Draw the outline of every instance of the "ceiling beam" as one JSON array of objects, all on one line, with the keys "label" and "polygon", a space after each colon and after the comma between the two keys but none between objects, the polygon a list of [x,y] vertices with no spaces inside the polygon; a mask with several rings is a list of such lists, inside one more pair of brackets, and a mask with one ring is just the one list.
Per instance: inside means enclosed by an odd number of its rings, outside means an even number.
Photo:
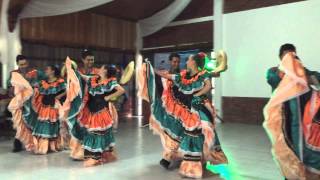
[{"label": "ceiling beam", "polygon": [[189,24],[204,22],[208,21],[212,21],[214,20],[214,16],[208,16],[204,17],[190,19],[177,21],[174,21],[168,24],[166,27],[177,26]]}]

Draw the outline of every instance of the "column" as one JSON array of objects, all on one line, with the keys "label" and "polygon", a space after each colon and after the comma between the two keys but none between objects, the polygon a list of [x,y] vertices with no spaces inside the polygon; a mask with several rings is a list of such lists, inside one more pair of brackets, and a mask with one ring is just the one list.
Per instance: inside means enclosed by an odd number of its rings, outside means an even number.
[{"label": "column", "polygon": [[[216,52],[221,49],[223,49],[223,8],[224,0],[214,0],[214,29],[214,40],[213,45],[215,53]],[[218,78],[216,78],[214,79],[215,85],[215,93],[213,98],[214,100],[215,106],[217,110],[217,113],[221,118],[223,114],[222,103],[222,88],[223,90],[222,83],[222,76]]]}]

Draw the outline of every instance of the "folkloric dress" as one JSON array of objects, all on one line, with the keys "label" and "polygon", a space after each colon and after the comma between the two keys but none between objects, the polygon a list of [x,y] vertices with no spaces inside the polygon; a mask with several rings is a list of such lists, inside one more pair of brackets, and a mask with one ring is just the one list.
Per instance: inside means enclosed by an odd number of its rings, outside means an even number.
[{"label": "folkloric dress", "polygon": [[56,151],[60,149],[60,140],[59,138],[60,134],[59,112],[60,102],[55,97],[65,91],[65,84],[63,79],[59,79],[54,82],[48,82],[44,80],[37,83],[37,87],[33,88],[25,78],[19,73],[13,72],[11,75],[11,83],[14,87],[15,95],[7,108],[12,112],[14,125],[17,130],[16,138],[18,138],[25,146],[27,151],[31,151],[37,154],[46,154],[49,150]]},{"label": "folkloric dress", "polygon": [[66,62],[67,70],[68,87],[66,103],[64,106],[68,108],[67,120],[72,138],[77,141],[72,143],[82,144],[72,148],[74,152],[70,155],[73,157],[77,157],[80,159],[83,155],[85,160],[92,159],[99,161],[103,163],[115,158],[114,146],[115,144],[113,132],[113,128],[115,117],[117,117],[116,111],[111,103],[105,101],[104,97],[115,92],[115,88],[118,84],[115,78],[109,78],[101,82],[99,81],[99,77],[97,76],[90,77],[87,82],[82,81],[80,74],[72,69],[69,61]]},{"label": "folkloric dress", "polygon": [[48,150],[48,142],[50,145],[50,150],[55,151],[61,149],[60,138],[60,128],[59,113],[59,109],[61,105],[60,101],[56,99],[57,96],[65,92],[66,87],[64,79],[58,79],[53,82],[41,81],[39,84],[39,88],[35,88],[34,92],[34,96],[32,100],[32,106],[33,110],[37,115],[37,120],[33,128],[33,132],[32,133],[34,137],[34,142],[36,142],[38,147],[38,153],[45,154]]},{"label": "folkloric dress", "polygon": [[[62,118],[61,127],[61,139],[63,146],[63,148],[68,149],[70,148],[71,152],[71,157],[74,159],[79,159],[77,160],[83,159],[83,150],[80,144],[74,139],[70,136],[67,123],[65,117]],[[78,70],[81,74],[89,76],[92,76],[97,75],[97,74],[99,70],[98,68],[93,67],[89,69],[86,69],[82,67],[78,68]],[[63,77],[66,77],[66,69],[64,69],[65,67],[63,68],[61,73]],[[65,108],[64,110],[63,108],[61,114],[64,114],[63,117],[65,114]]]},{"label": "folkloric dress", "polygon": [[205,71],[201,71],[191,78],[186,71],[173,75],[173,80],[162,79],[162,83],[163,87],[157,87],[160,85],[155,83],[155,75],[152,66],[148,63],[142,65],[140,73],[139,91],[138,95],[150,102],[151,107],[150,128],[156,133],[160,135],[161,141],[164,149],[163,158],[169,161],[179,159],[183,159],[179,171],[181,175],[194,178],[201,178],[203,173],[203,163],[209,161],[214,164],[227,163],[227,159],[222,150],[217,136],[215,130],[215,122],[214,124],[215,113],[214,108],[205,94],[199,97],[193,95],[204,87],[204,81],[211,79],[211,75]]},{"label": "folkloric dress", "polygon": [[303,67],[301,63],[294,54],[288,53],[281,62],[280,68],[284,74],[283,78],[279,78],[278,71],[273,68],[268,71],[267,79],[273,90],[273,93],[268,103],[264,109],[264,114],[265,118],[264,127],[268,133],[272,143],[272,152],[284,176],[288,179],[308,179],[308,175],[307,170],[315,175],[320,175],[320,92],[311,88],[308,83],[308,77],[313,76],[320,81],[320,73],[310,71]]}]

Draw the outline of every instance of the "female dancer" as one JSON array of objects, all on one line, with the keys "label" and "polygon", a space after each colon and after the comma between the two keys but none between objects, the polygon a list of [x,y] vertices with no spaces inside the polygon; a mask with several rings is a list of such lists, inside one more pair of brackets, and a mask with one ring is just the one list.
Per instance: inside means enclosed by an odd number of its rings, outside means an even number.
[{"label": "female dancer", "polygon": [[281,63],[279,68],[273,68],[268,71],[268,82],[273,89],[273,93],[269,101],[264,110],[264,114],[265,118],[264,127],[268,133],[273,146],[272,148],[274,157],[280,167],[283,174],[288,180],[306,180],[304,179],[313,180],[320,179],[320,87],[319,83],[320,79],[320,73],[306,69],[296,55],[294,46],[290,44],[286,44],[281,47],[280,52]]},{"label": "female dancer", "polygon": [[74,71],[71,66],[71,60],[67,60],[66,64],[67,72],[67,77],[69,85],[65,107],[69,106],[70,108],[67,119],[71,136],[81,144],[84,151],[84,166],[92,166],[116,160],[116,157],[114,149],[114,137],[112,128],[114,124],[115,110],[110,103],[110,99],[120,96],[126,91],[117,83],[115,75],[116,72],[114,67],[112,66],[103,65],[99,70],[98,75],[90,77],[81,74],[77,71]]},{"label": "female dancer", "polygon": [[59,129],[59,114],[60,100],[65,94],[65,84],[63,79],[59,78],[60,72],[58,68],[54,66],[47,66],[45,72],[47,79],[39,82],[37,87],[33,89],[26,79],[25,79],[18,73],[13,72],[11,82],[15,89],[15,96],[10,103],[8,108],[10,109],[13,115],[14,126],[17,128],[17,137],[23,142],[27,150],[35,153],[36,154],[46,154],[50,151],[56,152],[56,151],[60,150]]},{"label": "female dancer", "polygon": [[[183,158],[179,171],[182,176],[192,178],[201,178],[203,174],[203,164],[209,161],[215,164],[228,162],[220,146],[214,127],[214,119],[215,115],[214,108],[206,95],[212,89],[211,80],[211,74],[204,70],[205,59],[205,53],[200,53],[189,57],[187,64],[187,71],[183,71],[179,74],[171,74],[161,71],[154,71],[159,75],[165,79],[162,96],[156,91],[160,88],[155,87],[155,75],[152,66],[148,63],[143,66],[140,85],[143,89],[140,91],[140,95],[145,99],[149,100],[151,107],[150,127],[159,134],[164,148],[164,159],[160,162],[163,166],[167,167],[175,160]],[[176,97],[171,85],[174,84],[182,94]],[[148,87],[145,86],[147,83]]]}]

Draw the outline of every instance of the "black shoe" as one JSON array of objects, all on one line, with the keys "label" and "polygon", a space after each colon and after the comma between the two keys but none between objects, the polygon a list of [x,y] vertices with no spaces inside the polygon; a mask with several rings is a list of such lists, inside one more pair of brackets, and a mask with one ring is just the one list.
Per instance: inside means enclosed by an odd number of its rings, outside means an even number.
[{"label": "black shoe", "polygon": [[170,164],[170,162],[164,159],[161,159],[160,162],[160,164],[163,168],[168,169]]},{"label": "black shoe", "polygon": [[22,143],[17,139],[15,139],[14,142],[14,147],[12,151],[12,152],[16,153],[14,152],[19,152],[23,150],[22,147]]}]

